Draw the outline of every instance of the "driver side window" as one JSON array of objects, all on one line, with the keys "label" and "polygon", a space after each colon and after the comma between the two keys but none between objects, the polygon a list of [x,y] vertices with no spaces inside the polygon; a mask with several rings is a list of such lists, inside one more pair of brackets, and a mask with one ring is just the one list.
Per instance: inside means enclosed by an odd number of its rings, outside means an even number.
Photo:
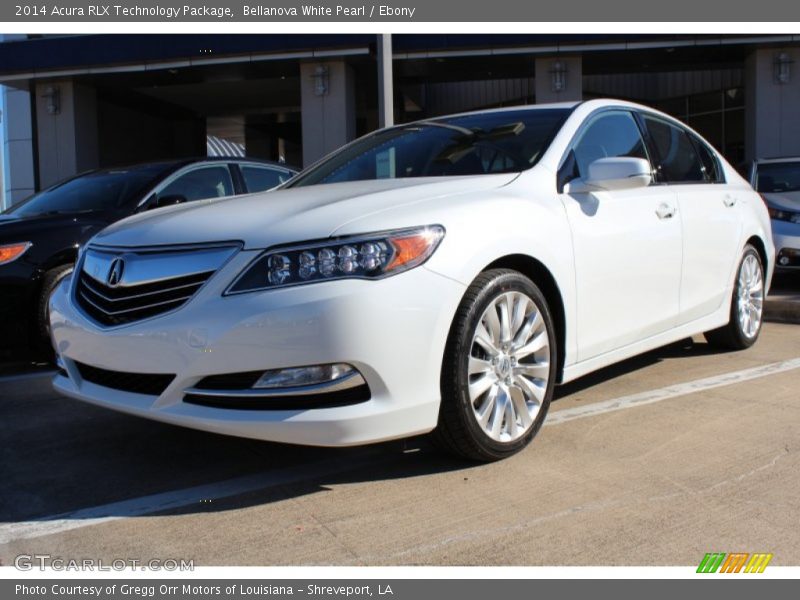
[{"label": "driver side window", "polygon": [[608,157],[633,157],[648,160],[644,142],[638,126],[632,114],[626,111],[616,111],[603,113],[596,117],[581,134],[573,148],[575,167],[575,176],[585,178],[588,174],[588,167],[593,161]]}]

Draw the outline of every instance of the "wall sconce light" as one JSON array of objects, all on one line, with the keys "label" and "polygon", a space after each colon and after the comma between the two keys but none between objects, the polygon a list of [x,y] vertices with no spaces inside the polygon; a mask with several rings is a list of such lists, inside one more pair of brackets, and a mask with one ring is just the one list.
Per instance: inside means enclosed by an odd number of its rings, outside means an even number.
[{"label": "wall sconce light", "polygon": [[773,61],[773,68],[774,82],[777,84],[787,84],[790,82],[791,74],[791,66],[794,61],[791,58],[786,52],[781,52],[776,55]]},{"label": "wall sconce light", "polygon": [[550,70],[551,80],[551,88],[553,92],[561,92],[565,90],[567,86],[567,72],[568,72],[566,64],[560,60],[556,60],[552,65]]},{"label": "wall sconce light", "polygon": [[314,92],[316,96],[324,96],[328,94],[329,90],[329,70],[327,66],[322,65],[318,65],[315,70],[312,76],[314,83]]},{"label": "wall sconce light", "polygon": [[56,115],[60,113],[60,91],[58,87],[55,86],[51,86],[46,88],[41,98],[47,99],[46,110],[49,115]]}]

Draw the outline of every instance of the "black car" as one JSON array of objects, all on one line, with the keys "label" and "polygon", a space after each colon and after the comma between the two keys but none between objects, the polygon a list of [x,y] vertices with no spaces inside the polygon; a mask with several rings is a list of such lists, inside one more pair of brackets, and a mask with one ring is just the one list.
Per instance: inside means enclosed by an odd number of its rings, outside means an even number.
[{"label": "black car", "polygon": [[96,233],[113,222],[138,212],[182,202],[256,192],[273,188],[292,177],[296,171],[284,165],[252,159],[224,157],[151,163],[122,168],[96,170],[71,178],[33,196],[0,214],[0,358],[22,358],[32,353],[49,353],[47,308],[50,295],[58,283],[71,272],[79,247]]}]

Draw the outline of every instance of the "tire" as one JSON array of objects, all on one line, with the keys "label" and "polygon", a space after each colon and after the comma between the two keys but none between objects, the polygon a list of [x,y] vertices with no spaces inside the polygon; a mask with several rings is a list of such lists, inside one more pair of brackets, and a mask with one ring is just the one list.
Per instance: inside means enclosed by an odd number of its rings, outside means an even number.
[{"label": "tire", "polygon": [[704,335],[709,344],[714,347],[727,350],[741,350],[751,347],[758,339],[763,322],[764,282],[763,265],[759,254],[753,246],[747,245],[744,250],[737,271],[731,302],[729,321],[725,326],[705,333]]},{"label": "tire", "polygon": [[[469,287],[456,313],[446,346],[441,376],[441,402],[438,425],[432,435],[435,443],[448,452],[471,460],[488,462],[503,459],[519,451],[529,444],[540,428],[546,416],[552,396],[556,373],[557,341],[555,330],[547,302],[540,290],[530,279],[513,270],[494,269],[481,273]],[[504,330],[502,323],[508,323],[508,328]]]},{"label": "tire", "polygon": [[49,302],[53,293],[61,282],[73,271],[74,265],[70,264],[66,264],[55,267],[44,274],[37,304],[37,309],[35,322],[36,330],[36,345],[42,358],[52,358],[54,352],[50,337],[49,314]]}]

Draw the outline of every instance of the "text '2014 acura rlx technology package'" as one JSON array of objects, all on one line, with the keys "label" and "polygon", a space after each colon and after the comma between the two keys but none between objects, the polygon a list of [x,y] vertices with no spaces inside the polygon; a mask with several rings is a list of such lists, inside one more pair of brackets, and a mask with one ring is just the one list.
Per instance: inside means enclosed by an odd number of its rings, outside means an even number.
[{"label": "text '2014 acura rlx technology package'", "polygon": [[473,459],[494,460],[517,452],[533,438],[545,419],[554,386],[650,349],[702,332],[712,345],[735,349],[750,347],[760,334],[763,302],[773,271],[774,252],[767,209],[748,183],[696,133],[664,114],[625,101],[593,101],[504,109],[425,120],[378,131],[345,146],[272,193],[170,207],[133,216],[101,231],[83,249],[71,281],[60,286],[51,299],[51,333],[60,365],[53,385],[65,395],[136,415],[215,432],[289,443],[337,446],[374,442],[429,432],[448,449]]}]

